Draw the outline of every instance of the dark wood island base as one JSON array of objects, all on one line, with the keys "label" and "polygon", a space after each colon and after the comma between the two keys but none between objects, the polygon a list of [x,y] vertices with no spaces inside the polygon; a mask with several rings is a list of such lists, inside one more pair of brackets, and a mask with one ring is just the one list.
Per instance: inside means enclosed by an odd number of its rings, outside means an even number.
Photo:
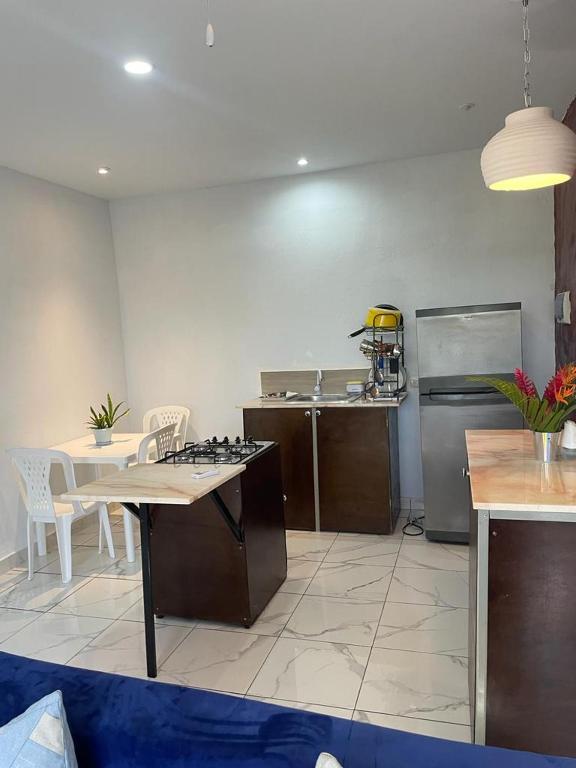
[{"label": "dark wood island base", "polygon": [[161,504],[150,504],[153,601],[155,614],[223,622],[251,626],[286,578],[287,561],[279,447],[274,444],[246,466],[246,471],[221,486],[215,494],[208,495],[188,506]]},{"label": "dark wood island base", "polygon": [[576,461],[565,453],[559,461],[547,464],[535,460],[531,433],[519,430],[469,431],[467,437],[472,499],[470,557],[470,691],[474,743],[567,757],[576,756]]},{"label": "dark wood island base", "polygon": [[[576,752],[576,527],[574,523],[497,519],[491,519],[480,526],[480,531],[488,527],[488,559],[485,697],[485,744],[495,746],[574,757]],[[475,568],[471,581],[473,604],[477,603],[478,572]],[[476,647],[472,644],[471,663],[474,668]]]}]

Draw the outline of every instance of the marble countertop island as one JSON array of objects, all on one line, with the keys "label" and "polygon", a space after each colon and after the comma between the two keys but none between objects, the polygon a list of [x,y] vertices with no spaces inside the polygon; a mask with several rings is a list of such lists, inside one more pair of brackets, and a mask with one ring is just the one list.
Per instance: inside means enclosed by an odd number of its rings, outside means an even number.
[{"label": "marble countertop island", "polygon": [[576,516],[576,452],[563,451],[558,461],[547,464],[542,463],[535,458],[531,432],[527,430],[468,430],[466,434],[472,501],[474,509],[526,512],[573,512]]},{"label": "marble countertop island", "polygon": [[210,493],[244,471],[246,467],[242,464],[218,464],[218,474],[202,479],[193,479],[191,474],[207,465],[171,464],[138,464],[121,471],[113,473],[65,493],[58,498],[65,502],[73,501],[90,502],[148,504],[155,503],[188,505]]}]

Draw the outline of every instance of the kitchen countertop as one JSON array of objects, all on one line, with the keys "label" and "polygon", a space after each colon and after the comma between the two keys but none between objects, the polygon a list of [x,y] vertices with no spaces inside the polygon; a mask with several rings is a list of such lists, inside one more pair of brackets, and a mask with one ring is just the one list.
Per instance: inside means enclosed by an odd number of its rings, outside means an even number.
[{"label": "kitchen countertop", "polygon": [[365,400],[361,398],[352,402],[335,402],[329,403],[323,402],[301,401],[268,399],[258,398],[250,400],[236,407],[246,409],[271,408],[308,408],[312,407],[321,408],[365,408],[398,407],[403,403],[407,396],[406,391],[397,398],[386,400],[379,400],[375,401]]},{"label": "kitchen countertop", "polygon": [[466,430],[466,437],[473,508],[480,509],[519,512],[573,512],[576,516],[576,452],[563,451],[560,460],[545,464],[535,459],[531,432],[527,430]]},{"label": "kitchen countertop", "polygon": [[124,470],[106,476],[63,494],[58,498],[62,501],[102,502],[132,503],[136,504],[155,503],[178,504],[187,505],[192,503],[216,489],[245,470],[245,464],[218,464],[219,474],[200,480],[190,477],[195,469],[208,467],[207,465],[173,464],[150,464],[135,465]]}]

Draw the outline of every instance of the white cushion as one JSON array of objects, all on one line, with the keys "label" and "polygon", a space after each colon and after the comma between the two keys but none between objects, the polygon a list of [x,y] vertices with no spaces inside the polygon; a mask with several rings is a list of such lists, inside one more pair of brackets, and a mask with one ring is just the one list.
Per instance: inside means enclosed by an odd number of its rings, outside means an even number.
[{"label": "white cushion", "polygon": [[338,760],[332,755],[330,753],[322,752],[319,756],[316,763],[316,768],[342,768],[342,767]]}]

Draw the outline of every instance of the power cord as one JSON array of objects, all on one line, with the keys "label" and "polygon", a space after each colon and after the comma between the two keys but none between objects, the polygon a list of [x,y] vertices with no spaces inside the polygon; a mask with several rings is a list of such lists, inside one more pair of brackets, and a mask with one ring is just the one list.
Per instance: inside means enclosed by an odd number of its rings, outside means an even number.
[{"label": "power cord", "polygon": [[[424,515],[416,517],[412,517],[412,514],[410,512],[407,523],[403,526],[402,531],[404,535],[411,536],[413,537],[422,535],[424,531],[423,525],[419,522],[424,519]],[[407,530],[409,528],[417,529],[411,533]]]}]

